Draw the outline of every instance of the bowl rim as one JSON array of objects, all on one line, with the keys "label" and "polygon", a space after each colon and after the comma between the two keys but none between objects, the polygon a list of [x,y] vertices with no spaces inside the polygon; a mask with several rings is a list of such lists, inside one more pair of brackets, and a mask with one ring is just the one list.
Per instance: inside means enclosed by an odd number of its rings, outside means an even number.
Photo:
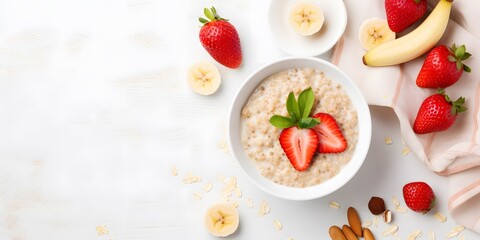
[{"label": "bowl rim", "polygon": [[[370,111],[367,103],[359,88],[349,76],[335,65],[325,60],[313,57],[293,56],[278,59],[267,63],[263,65],[250,74],[242,84],[235,94],[229,109],[227,132],[228,143],[235,160],[249,180],[260,189],[269,194],[283,199],[292,200],[308,200],[315,199],[326,196],[342,187],[355,176],[365,160],[370,147],[372,132],[372,125]],[[246,156],[241,141],[238,147],[233,140],[234,131],[240,131],[240,118],[241,110],[252,93],[251,91],[244,93],[247,85],[253,85],[252,92],[265,78],[265,77],[255,77],[266,70],[266,77],[267,77],[277,72],[268,72],[269,68],[274,68],[279,65],[287,63],[292,63],[289,68],[300,67],[303,66],[295,66],[295,62],[304,62],[303,65],[308,62],[317,66],[324,65],[325,68],[338,74],[348,83],[350,88],[344,87],[347,92],[353,93],[358,96],[354,99],[349,95],[357,113],[358,123],[358,138],[354,152],[349,162],[332,178],[319,184],[303,188],[291,187],[275,183],[260,174],[255,166],[256,173],[249,173],[245,167],[244,163],[239,159],[242,153],[246,157],[243,161],[251,161],[249,165],[255,165],[254,161]],[[238,100],[242,94],[248,95],[240,104]],[[264,183],[263,185],[251,175],[260,175],[260,180]],[[347,176],[346,171],[342,171],[348,166],[351,170]],[[267,187],[265,184],[270,185],[274,187]],[[286,192],[290,194],[281,194]]]}]

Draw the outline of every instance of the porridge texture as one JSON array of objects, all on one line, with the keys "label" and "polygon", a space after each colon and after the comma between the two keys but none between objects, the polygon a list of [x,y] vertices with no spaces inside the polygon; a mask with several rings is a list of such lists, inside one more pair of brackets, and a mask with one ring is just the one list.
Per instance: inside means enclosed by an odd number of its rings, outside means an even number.
[{"label": "porridge texture", "polygon": [[[242,128],[241,133],[243,147],[248,157],[256,162],[257,168],[263,176],[279,184],[294,187],[306,187],[319,184],[335,176],[350,160],[356,144],[358,134],[357,115],[350,99],[340,84],[329,79],[319,70],[308,68],[292,68],[273,75],[267,78],[254,90],[247,103],[242,110],[241,117]],[[311,87],[315,94],[315,101],[312,111],[312,115],[319,112],[330,113],[336,120],[347,142],[348,146],[344,152],[336,154],[315,154],[310,167],[305,171],[297,171],[291,164],[280,145],[279,136],[282,130],[274,127],[269,122],[270,117],[276,114],[284,116],[288,115],[285,105],[288,94],[293,91],[296,96],[307,87]]]}]

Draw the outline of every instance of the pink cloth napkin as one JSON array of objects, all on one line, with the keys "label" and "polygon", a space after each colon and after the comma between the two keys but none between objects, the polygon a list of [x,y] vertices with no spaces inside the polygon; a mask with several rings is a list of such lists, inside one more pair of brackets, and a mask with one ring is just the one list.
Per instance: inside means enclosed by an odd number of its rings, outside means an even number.
[{"label": "pink cloth napkin", "polygon": [[[349,0],[344,0],[347,8],[349,19],[346,32],[335,47],[332,62],[347,72],[360,87],[369,104],[389,107],[394,110],[399,119],[402,138],[413,153],[437,174],[448,177],[449,181],[449,193],[448,208],[454,220],[468,228],[480,233],[480,134],[479,123],[480,93],[480,16],[478,12],[480,5],[479,0],[455,0],[447,30],[438,44],[445,44],[449,46],[455,43],[459,45],[466,44],[467,50],[474,56],[465,62],[472,68],[472,73],[464,73],[459,82],[446,89],[446,93],[453,99],[464,96],[468,110],[460,115],[454,125],[448,131],[422,135],[418,135],[413,132],[412,126],[421,102],[428,96],[437,91],[432,89],[423,89],[416,86],[415,79],[425,59],[424,55],[410,62],[396,66],[386,67],[366,67],[361,60],[365,52],[362,48],[357,37],[359,27],[364,20],[373,17],[386,19],[383,0],[369,0],[365,1]],[[430,7],[434,7],[439,0],[427,0]]]}]

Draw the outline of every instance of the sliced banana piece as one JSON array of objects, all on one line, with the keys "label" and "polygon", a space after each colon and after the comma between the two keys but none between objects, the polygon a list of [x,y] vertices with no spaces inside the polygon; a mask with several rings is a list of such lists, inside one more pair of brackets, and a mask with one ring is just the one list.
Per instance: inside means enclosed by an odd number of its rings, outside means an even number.
[{"label": "sliced banana piece", "polygon": [[391,31],[388,25],[387,20],[376,18],[371,18],[364,21],[361,25],[359,29],[358,36],[360,43],[363,48],[368,51],[382,43],[395,40],[395,32]]},{"label": "sliced banana piece", "polygon": [[205,218],[205,222],[207,230],[213,235],[219,237],[225,237],[230,235],[235,232],[238,227],[239,223],[239,215],[237,209],[233,205],[221,203],[216,205],[212,206],[207,210]]},{"label": "sliced banana piece", "polygon": [[196,92],[203,95],[210,95],[217,91],[221,83],[221,76],[219,72],[218,68],[209,62],[200,62],[191,66],[188,72],[187,77],[189,86]]},{"label": "sliced banana piece", "polygon": [[303,36],[308,36],[312,35],[316,33],[320,30],[323,25],[324,21],[324,15],[322,10],[316,5],[312,3],[304,1],[302,1],[295,4],[291,10],[289,16],[289,21],[293,28],[296,33]]}]

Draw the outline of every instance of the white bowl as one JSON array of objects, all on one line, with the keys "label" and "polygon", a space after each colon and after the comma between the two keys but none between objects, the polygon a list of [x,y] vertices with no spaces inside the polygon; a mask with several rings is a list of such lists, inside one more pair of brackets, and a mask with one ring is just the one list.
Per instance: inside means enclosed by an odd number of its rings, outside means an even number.
[{"label": "white bowl", "polygon": [[[356,173],[363,163],[368,151],[370,145],[372,128],[370,112],[367,103],[360,91],[352,80],[336,66],[326,61],[317,58],[309,57],[288,57],[270,63],[263,66],[250,75],[240,88],[235,96],[229,112],[228,131],[228,137],[232,152],[241,167],[252,182],[262,190],[273,195],[284,199],[297,200],[306,200],[318,198],[329,194],[337,190],[349,181]],[[278,184],[264,177],[258,170],[255,162],[246,155],[241,142],[241,111],[254,89],[266,78],[274,74],[294,67],[305,68],[313,68],[322,71],[328,78],[341,84],[349,97],[357,113],[358,121],[358,141],[356,145],[351,159],[336,176],[327,181],[313,186],[302,188],[290,187]]]},{"label": "white bowl", "polygon": [[283,51],[291,55],[304,56],[317,56],[326,52],[332,48],[344,33],[347,23],[347,12],[343,0],[308,0],[319,6],[323,11],[325,18],[324,24],[319,32],[311,36],[301,36],[294,32],[293,28],[288,21],[288,16],[293,5],[299,0],[271,0],[268,12],[268,22],[274,40]]}]

